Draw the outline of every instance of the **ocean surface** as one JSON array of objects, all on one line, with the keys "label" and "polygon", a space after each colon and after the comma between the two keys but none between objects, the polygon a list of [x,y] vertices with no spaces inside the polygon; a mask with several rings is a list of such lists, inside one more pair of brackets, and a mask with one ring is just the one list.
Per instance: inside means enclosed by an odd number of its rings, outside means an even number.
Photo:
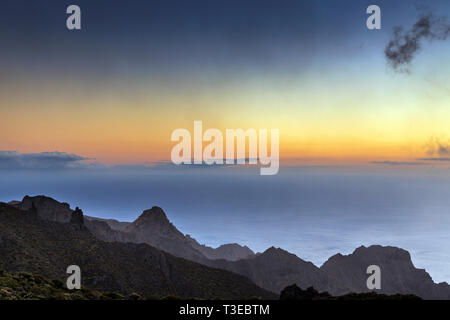
[{"label": "ocean surface", "polygon": [[82,208],[86,215],[130,221],[136,219],[143,210],[156,205],[162,207],[171,221],[179,230],[196,238],[199,242],[215,247],[225,243],[236,242],[261,252],[271,246],[280,247],[319,266],[336,253],[348,254],[361,245],[368,246],[374,244],[397,246],[409,251],[416,267],[425,268],[436,282],[450,281],[450,176],[448,170],[423,169],[371,168],[310,167],[282,168],[277,176],[260,176],[257,169],[221,168],[189,169],[151,169],[139,167],[122,167],[118,168],[75,170],[1,171],[0,201],[20,200],[25,195],[46,195]]}]

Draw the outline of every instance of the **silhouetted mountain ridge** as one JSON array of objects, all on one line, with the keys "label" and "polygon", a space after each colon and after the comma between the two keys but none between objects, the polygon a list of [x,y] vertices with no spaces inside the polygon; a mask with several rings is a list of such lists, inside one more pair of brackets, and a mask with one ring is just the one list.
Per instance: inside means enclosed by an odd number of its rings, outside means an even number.
[{"label": "silhouetted mountain ridge", "polygon": [[[185,236],[170,222],[162,208],[155,206],[150,209],[144,210],[138,218],[132,222],[123,222],[112,219],[105,219],[88,216],[85,216],[84,222],[87,227],[95,236],[101,240],[109,242],[123,242],[146,243],[175,255],[181,257],[204,264],[206,259],[217,259],[236,260],[254,255],[253,251],[246,247],[243,247],[237,244],[226,244],[216,248],[212,248],[204,245],[200,245],[196,240],[188,235]],[[56,221],[66,223],[71,220],[73,211],[67,203],[57,201],[49,197],[42,195],[31,197],[26,195],[22,201],[11,201],[10,204],[21,209],[26,210],[30,209],[33,204],[36,207],[39,217],[45,220]]]},{"label": "silhouetted mountain ridge", "polygon": [[373,245],[369,247],[361,246],[354,250],[353,254],[345,255],[337,254],[328,259],[321,267],[320,269],[329,279],[327,290],[335,295],[341,295],[350,292],[368,292],[366,281],[368,276],[366,272],[368,266],[373,265],[379,266],[381,270],[381,288],[380,292],[387,294],[406,294],[413,293],[426,299],[450,299],[450,288],[447,283],[442,283],[436,284],[428,273],[423,269],[418,269],[414,266],[408,251],[397,247]]},{"label": "silhouetted mountain ridge", "polygon": [[[193,238],[180,232],[169,220],[161,207],[153,207],[144,211],[134,222],[124,223],[112,220],[89,217],[84,218],[84,224],[98,239],[109,242],[122,242],[145,243],[172,254],[211,267],[227,270],[245,276],[261,287],[278,294],[284,288],[294,283],[303,288],[313,287],[337,296],[353,292],[369,292],[366,283],[368,277],[366,270],[369,265],[379,265],[382,271],[382,288],[376,292],[387,294],[414,294],[427,299],[450,299],[450,286],[446,283],[436,284],[425,270],[415,268],[408,252],[400,248],[379,246],[359,247],[350,255],[337,254],[329,258],[320,268],[280,248],[271,247],[262,253],[255,254],[249,249],[236,244],[224,245],[214,249],[200,244]],[[43,196],[33,197],[26,196],[22,202],[14,202],[13,206],[29,209],[34,206],[37,215],[45,220],[70,221],[72,212],[68,205]],[[123,231],[111,227],[109,223],[119,224]]]},{"label": "silhouetted mountain ridge", "polygon": [[183,298],[224,299],[243,299],[252,297],[269,298],[276,297],[271,293],[258,287],[245,277],[227,271],[209,267],[171,255],[146,244],[111,242],[105,242],[96,238],[83,223],[83,215],[81,210],[74,211],[69,222],[65,223],[42,219],[37,213],[37,209],[33,204],[27,212],[5,203],[0,203],[0,267],[10,272],[19,272],[26,271],[52,279],[67,279],[66,269],[70,265],[79,265],[82,271],[82,284],[95,290],[116,292],[126,294],[136,292],[142,295],[163,297],[171,294]]},{"label": "silhouetted mountain ridge", "polygon": [[246,246],[242,246],[236,243],[226,244],[220,246],[216,248],[212,248],[205,245],[200,244],[193,238],[189,235],[185,235],[186,238],[191,246],[196,249],[200,252],[207,258],[213,260],[223,259],[232,261],[236,261],[241,259],[252,258],[255,254],[251,249]]}]

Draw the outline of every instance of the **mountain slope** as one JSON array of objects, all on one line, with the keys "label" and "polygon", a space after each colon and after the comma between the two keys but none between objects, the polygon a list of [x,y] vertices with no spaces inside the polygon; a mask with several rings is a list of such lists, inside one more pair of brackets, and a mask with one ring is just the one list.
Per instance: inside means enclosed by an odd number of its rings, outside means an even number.
[{"label": "mountain slope", "polygon": [[278,293],[285,287],[294,283],[303,288],[307,288],[312,286],[318,288],[324,288],[326,285],[326,280],[320,271],[320,269],[310,262],[307,262],[288,252],[279,248],[271,247],[264,252],[248,259],[244,259],[233,262],[223,260],[213,261],[209,262],[209,265],[232,271],[236,273],[244,275],[260,286],[270,291]]},{"label": "mountain slope", "polygon": [[274,298],[272,294],[258,287],[246,278],[227,271],[211,268],[189,261],[175,257],[145,244],[119,243],[109,243],[101,241],[94,237],[78,218],[71,219],[72,223],[62,223],[40,219],[34,207],[29,211],[23,211],[6,204],[0,204],[0,266],[9,271],[28,271],[53,279],[64,280],[69,275],[65,274],[67,266],[74,264],[79,265],[82,271],[82,284],[93,289],[104,291],[113,291],[125,294],[135,292],[147,296],[159,296],[174,295],[186,298],[209,298],[238,299],[254,296],[268,298]]},{"label": "mountain slope", "polygon": [[[86,300],[98,300],[125,299],[117,294],[103,293],[85,288],[81,288],[81,290],[68,290],[61,281],[55,280],[52,281],[41,276],[26,272],[12,273],[0,269],[0,300]],[[139,298],[136,294],[129,296],[134,299]]]},{"label": "mountain slope", "polygon": [[[170,222],[162,209],[158,207],[154,207],[146,210],[133,222],[122,222],[112,219],[103,219],[89,216],[85,216],[85,225],[98,239],[109,242],[122,242],[145,243],[177,256],[201,263],[205,263],[206,259],[222,259],[234,261],[254,256],[254,252],[247,247],[244,247],[237,244],[226,244],[217,248],[213,248],[200,244],[193,238],[188,235],[183,234]],[[27,210],[34,206],[40,218],[47,220],[69,223],[72,211],[68,203],[61,203],[51,198],[42,195],[32,197],[26,195],[22,201],[11,201],[10,204],[21,209]]]},{"label": "mountain slope", "polygon": [[376,291],[387,294],[408,294],[412,293],[426,299],[450,299],[450,288],[447,283],[436,284],[425,270],[415,268],[411,260],[410,254],[405,250],[394,247],[373,246],[367,247],[361,246],[355,250],[352,254],[346,256],[339,254],[331,257],[324,263],[320,269],[328,279],[327,291],[335,295],[339,295],[351,292],[368,292],[366,281],[368,277],[366,273],[367,267],[371,265],[376,265],[380,267],[381,271],[381,290]]},{"label": "mountain slope", "polygon": [[92,221],[98,221],[105,222],[112,230],[123,231],[124,231],[126,227],[131,223],[129,222],[124,222],[113,219],[104,219],[95,217],[85,216],[85,220]]},{"label": "mountain slope", "polygon": [[[303,288],[313,287],[323,291],[327,291],[335,295],[340,295],[352,292],[368,292],[366,282],[369,275],[366,274],[367,266],[374,264],[380,266],[382,271],[382,286],[381,293],[392,294],[400,293],[405,294],[414,294],[427,299],[450,299],[450,286],[446,283],[436,284],[425,270],[415,268],[407,251],[398,248],[375,246],[367,248],[363,247],[356,249],[353,254],[346,256],[338,254],[332,257],[320,268],[313,265],[288,252],[281,249],[270,248],[263,253],[255,255],[250,249],[236,245],[225,245],[215,249],[201,245],[189,235],[185,236],[169,221],[161,208],[155,207],[145,211],[136,221],[122,225],[124,231],[116,230],[111,228],[108,220],[89,218],[85,219],[84,224],[98,239],[110,242],[121,242],[146,243],[172,254],[215,268],[227,270],[243,275],[264,289],[278,293],[285,287],[295,283]],[[13,203],[15,207],[30,208],[35,207],[38,216],[48,220],[66,221],[70,219],[67,209],[69,205],[41,196],[36,197],[25,197],[23,201]],[[223,249],[230,250],[226,253],[215,254]],[[246,254],[251,252],[248,258],[238,259]],[[227,256],[228,260],[222,259],[215,259],[221,256]],[[61,212],[62,218],[58,216],[57,212]]]},{"label": "mountain slope", "polygon": [[371,246],[367,248],[362,246],[349,255],[345,256],[338,254],[332,257],[319,268],[282,249],[271,248],[253,258],[233,262],[221,260],[208,262],[211,265],[244,275],[262,288],[278,293],[284,288],[290,285],[295,284],[302,288],[314,287],[321,291],[326,291],[335,296],[339,296],[351,293],[363,293],[372,291],[367,288],[367,280],[369,276],[366,272],[368,266],[373,265],[379,266],[381,270],[381,290],[376,290],[377,293],[392,295],[397,294],[413,294],[425,299],[450,299],[450,286],[446,283],[440,283],[436,284],[425,270],[415,268],[411,260],[410,254],[405,250],[393,247]]},{"label": "mountain slope", "polygon": [[146,210],[133,222],[125,228],[124,233],[133,238],[135,243],[146,243],[179,257],[182,257],[194,261],[202,262],[206,258],[197,250],[192,247],[184,236],[167,218],[163,210],[158,207],[153,207],[150,209]]}]

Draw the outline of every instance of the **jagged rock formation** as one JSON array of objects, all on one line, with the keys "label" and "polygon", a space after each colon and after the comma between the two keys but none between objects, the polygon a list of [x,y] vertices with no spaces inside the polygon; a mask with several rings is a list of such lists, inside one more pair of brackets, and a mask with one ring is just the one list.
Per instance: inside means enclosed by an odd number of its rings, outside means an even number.
[{"label": "jagged rock formation", "polygon": [[381,271],[381,290],[377,290],[377,292],[388,294],[405,294],[412,293],[426,299],[450,299],[450,286],[446,283],[436,284],[424,269],[418,269],[414,267],[409,253],[405,250],[394,247],[373,246],[367,247],[361,246],[355,250],[352,254],[346,255],[337,254],[328,259],[319,270],[329,279],[328,282],[327,290],[334,295],[341,295],[350,292],[368,292],[366,284],[367,277],[366,270],[369,265],[376,265],[380,267]]},{"label": "jagged rock formation", "polygon": [[153,246],[170,253],[176,256],[185,258],[194,261],[202,262],[205,258],[202,254],[191,246],[184,236],[167,218],[163,210],[158,207],[153,207],[150,209],[146,210],[133,222],[125,228],[124,232],[132,237],[136,243],[147,243]]},{"label": "jagged rock formation", "polygon": [[[450,299],[450,286],[446,283],[436,284],[425,270],[415,268],[407,251],[398,248],[375,246],[358,248],[352,254],[345,256],[338,254],[332,257],[319,268],[282,249],[271,248],[260,254],[254,254],[250,249],[235,244],[225,245],[215,249],[201,245],[189,235],[185,236],[169,221],[161,208],[155,207],[144,211],[138,219],[130,224],[90,217],[85,217],[84,225],[98,239],[109,242],[146,243],[177,256],[212,267],[231,271],[245,276],[264,289],[277,293],[287,286],[294,283],[303,288],[313,287],[323,291],[328,291],[333,295],[338,296],[351,292],[369,292],[366,285],[367,277],[366,271],[368,266],[374,264],[380,266],[382,271],[382,287],[378,292],[388,294],[414,294],[427,299]],[[26,196],[23,201],[11,203],[16,207],[30,211],[29,216],[34,212],[35,216],[45,220],[64,222],[70,222],[72,218],[72,211],[68,205],[43,196],[33,197]]]},{"label": "jagged rock formation", "polygon": [[153,207],[150,209],[146,210],[133,222],[127,225],[124,231],[134,243],[147,243],[160,249],[180,257],[206,264],[208,259],[224,259],[233,261],[254,256],[254,253],[247,247],[243,247],[237,244],[229,244],[223,245],[215,249],[204,245],[200,245],[195,239],[187,235],[182,234],[168,219],[163,210],[159,207]]},{"label": "jagged rock formation", "polygon": [[52,279],[58,279],[62,281],[67,278],[66,268],[73,264],[80,266],[82,273],[82,285],[99,291],[112,291],[124,294],[137,293],[141,295],[163,297],[171,294],[184,298],[207,298],[240,299],[252,297],[274,298],[274,295],[258,287],[245,277],[223,270],[215,269],[176,257],[145,244],[121,243],[111,243],[98,240],[84,225],[80,225],[82,213],[78,210],[73,223],[63,223],[46,220],[31,213],[0,202],[0,267],[10,272],[26,271]]},{"label": "jagged rock formation", "polygon": [[[133,222],[122,222],[112,219],[104,219],[88,216],[84,216],[84,224],[98,239],[109,242],[123,242],[146,243],[179,257],[182,257],[196,262],[205,263],[207,259],[222,259],[234,261],[254,256],[254,253],[248,247],[244,247],[237,244],[226,244],[216,248],[212,248],[204,245],[200,245],[196,240],[188,235],[184,235],[168,220],[166,215],[162,209],[158,207],[154,207],[146,210]],[[72,217],[72,211],[68,203],[61,203],[51,198],[44,196],[34,196],[36,197],[25,196],[23,200],[10,202],[10,204],[24,210],[29,210],[31,206],[35,206],[38,214],[42,219],[66,223],[71,221]]]},{"label": "jagged rock formation", "polygon": [[84,226],[84,218],[82,210],[77,207],[76,208],[72,213],[70,223],[77,226],[81,228]]},{"label": "jagged rock formation", "polygon": [[415,268],[407,251],[393,247],[371,246],[367,248],[362,246],[349,255],[345,256],[338,254],[332,257],[319,268],[282,249],[271,248],[251,259],[241,260],[236,262],[222,261],[214,266],[223,268],[246,276],[258,285],[273,292],[279,292],[291,283],[304,288],[313,287],[319,290],[328,292],[334,296],[341,296],[353,292],[360,293],[371,292],[367,287],[367,267],[371,265],[378,265],[381,269],[381,290],[376,290],[376,293],[389,295],[400,294],[413,294],[425,299],[450,299],[450,286],[446,283],[436,284],[425,270]]},{"label": "jagged rock formation", "polygon": [[33,205],[36,209],[38,215],[41,219],[66,223],[70,222],[72,215],[72,211],[69,204],[65,203],[61,203],[51,198],[42,195],[33,197],[25,196],[21,202],[14,201],[10,204],[18,208],[26,211],[31,209]]}]

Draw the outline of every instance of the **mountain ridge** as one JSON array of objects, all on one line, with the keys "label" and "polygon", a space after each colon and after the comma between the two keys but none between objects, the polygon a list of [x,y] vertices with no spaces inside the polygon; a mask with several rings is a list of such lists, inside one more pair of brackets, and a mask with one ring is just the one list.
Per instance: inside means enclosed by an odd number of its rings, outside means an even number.
[{"label": "mountain ridge", "polygon": [[82,210],[74,211],[70,222],[65,223],[43,219],[37,214],[38,210],[33,206],[27,211],[0,202],[0,267],[10,272],[30,272],[47,278],[63,280],[67,278],[66,269],[69,265],[79,265],[82,271],[82,284],[99,291],[112,291],[124,294],[136,293],[146,296],[164,297],[171,294],[183,298],[220,299],[244,299],[252,297],[271,299],[277,296],[259,287],[243,276],[224,270],[210,267],[177,257],[143,243],[104,242],[95,237],[82,222]]},{"label": "mountain ridge", "polygon": [[[366,270],[369,265],[375,264],[380,266],[382,270],[382,287],[379,292],[385,294],[415,294],[426,299],[450,299],[450,286],[446,283],[435,283],[427,272],[423,269],[418,269],[413,265],[410,254],[406,250],[394,247],[384,247],[375,245],[368,247],[360,246],[348,255],[337,254],[332,256],[320,267],[280,248],[270,247],[262,253],[254,254],[251,250],[236,244],[236,248],[241,256],[235,256],[228,254],[228,260],[223,258],[215,259],[213,254],[208,253],[209,249],[217,250],[223,246],[214,249],[199,244],[195,239],[188,235],[184,235],[169,221],[164,211],[159,207],[153,207],[144,211],[134,222],[128,223],[122,231],[111,228],[106,219],[99,219],[91,217],[84,219],[85,226],[98,239],[109,242],[117,242],[146,243],[166,252],[206,266],[229,271],[245,276],[259,286],[272,292],[278,293],[286,287],[294,283],[303,288],[313,287],[321,291],[327,291],[336,296],[353,292],[370,292],[366,285],[367,275]],[[60,203],[62,218],[55,217],[55,209],[40,198],[34,201],[32,197],[25,196],[23,203],[14,202],[13,206],[29,208],[35,206],[36,214],[48,219],[69,220],[67,212],[68,204]],[[50,198],[47,202],[57,206],[57,201]]]},{"label": "mountain ridge", "polygon": [[[145,243],[151,245],[180,257],[201,263],[205,263],[206,259],[222,259],[235,261],[242,258],[246,258],[255,254],[247,247],[236,244],[225,244],[215,248],[200,244],[193,238],[188,235],[183,234],[170,222],[162,208],[155,206],[145,210],[132,222],[125,222],[112,219],[108,219],[100,218],[84,215],[85,224],[92,233],[101,240],[111,242],[122,242]],[[45,195],[31,196],[26,195],[22,201],[13,200],[7,203],[24,210],[29,210],[33,204],[37,208],[37,213],[42,219],[66,223],[70,221],[71,215],[73,211],[68,203],[58,201]]]}]

